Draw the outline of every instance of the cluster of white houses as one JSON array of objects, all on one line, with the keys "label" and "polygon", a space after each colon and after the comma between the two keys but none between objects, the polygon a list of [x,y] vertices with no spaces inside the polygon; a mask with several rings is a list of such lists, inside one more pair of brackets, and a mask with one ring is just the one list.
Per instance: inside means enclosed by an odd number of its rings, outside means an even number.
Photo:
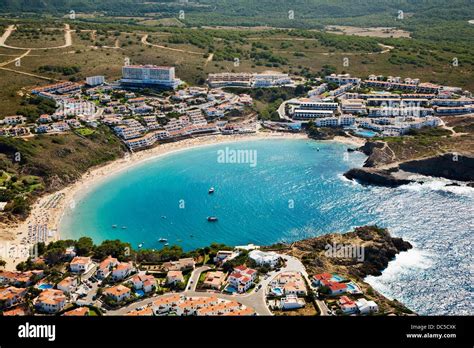
[{"label": "cluster of white houses", "polygon": [[[333,127],[364,128],[373,130],[383,136],[403,135],[411,129],[425,127],[435,127],[443,123],[438,116],[470,114],[474,112],[474,100],[467,91],[458,88],[421,83],[416,79],[408,78],[402,81],[399,77],[370,76],[368,80],[364,81],[346,74],[339,75],[333,74],[325,77],[326,82],[315,88],[308,93],[309,98],[303,98],[292,100],[287,103],[286,114],[296,122],[303,123],[311,121],[318,127]],[[378,91],[359,93],[360,87],[369,87]],[[334,83],[340,86],[336,90],[328,91],[328,83]],[[414,86],[417,88],[406,88],[406,86]]]},{"label": "cluster of white houses", "polygon": [[[246,125],[228,122],[224,117],[243,113],[246,107],[253,105],[253,99],[247,94],[238,95],[217,89],[223,87],[242,87],[255,88],[264,87],[295,86],[295,81],[288,74],[270,71],[261,73],[221,73],[209,74],[207,82],[211,89],[200,87],[176,88],[183,83],[175,75],[174,67],[147,65],[127,65],[122,68],[122,80],[106,85],[104,76],[91,76],[83,83],[64,81],[32,89],[31,93],[56,101],[57,109],[52,115],[42,115],[31,125],[24,116],[6,116],[0,122],[0,136],[25,137],[43,133],[59,133],[77,130],[83,126],[96,127],[102,123],[110,126],[132,151],[154,146],[157,142],[215,133],[230,134],[256,132],[256,124]],[[459,88],[422,82],[418,79],[371,75],[365,80],[346,74],[332,74],[325,77],[323,83],[309,91],[308,98],[288,101],[286,111],[286,116],[299,124],[313,121],[317,127],[354,127],[367,128],[388,136],[405,134],[409,129],[427,126],[436,126],[441,123],[439,116],[474,114],[474,100],[470,93]],[[173,94],[168,97],[139,97],[136,92],[148,87],[169,89]]]},{"label": "cluster of white houses", "polygon": [[211,88],[231,87],[263,88],[287,86],[294,86],[295,83],[289,75],[284,73],[269,71],[261,73],[234,73],[230,72],[222,73],[214,73],[208,75],[207,82]]},{"label": "cluster of white houses", "polygon": [[8,116],[0,121],[0,136],[30,136],[43,133],[60,133],[74,130],[87,126],[95,128],[102,123],[111,127],[130,149],[135,150],[153,146],[156,142],[215,133],[229,134],[255,132],[256,125],[238,125],[221,119],[229,113],[242,113],[246,107],[253,104],[252,98],[245,94],[237,95],[219,90],[200,87],[190,87],[174,91],[170,97],[139,97],[135,91],[148,87],[159,87],[175,89],[183,82],[176,78],[174,67],[128,65],[122,68],[123,77],[118,83],[106,84],[104,76],[92,76],[87,78],[85,84],[66,81],[32,89],[32,94],[52,99],[56,102],[57,109],[52,115],[42,114],[34,124],[26,124],[27,119],[22,116]]}]

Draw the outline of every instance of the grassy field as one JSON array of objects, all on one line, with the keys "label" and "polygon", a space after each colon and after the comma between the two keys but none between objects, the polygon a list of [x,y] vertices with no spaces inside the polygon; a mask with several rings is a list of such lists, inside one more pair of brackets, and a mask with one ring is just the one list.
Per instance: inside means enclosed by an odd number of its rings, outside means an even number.
[{"label": "grassy field", "polygon": [[60,46],[64,44],[64,30],[61,28],[47,28],[39,29],[32,26],[19,26],[17,30],[12,33],[8,40],[8,45],[15,47],[29,47],[34,48],[53,47]]},{"label": "grassy field", "polygon": [[[121,77],[121,68],[126,58],[133,64],[147,64],[172,65],[176,67],[176,75],[190,84],[202,84],[209,72],[240,72],[274,70],[309,76],[318,74],[324,66],[331,66],[335,72],[346,72],[363,77],[372,73],[408,77],[418,77],[424,81],[460,86],[474,91],[474,80],[470,78],[474,72],[474,53],[463,45],[442,43],[437,45],[432,42],[409,38],[383,38],[348,36],[337,34],[329,34],[313,30],[278,30],[268,28],[264,30],[236,29],[200,29],[169,27],[122,22],[92,23],[87,21],[47,20],[21,20],[0,21],[4,28],[8,24],[16,24],[18,28],[7,41],[8,45],[23,47],[50,47],[64,44],[63,24],[69,21],[72,31],[73,46],[51,50],[34,50],[21,59],[21,67],[16,67],[13,62],[4,67],[57,80],[82,80],[87,76],[102,74],[110,81]],[[16,113],[20,105],[23,89],[48,83],[46,80],[0,69],[0,97],[4,102],[0,104],[0,117]],[[25,53],[25,51],[0,48],[0,64]],[[69,74],[70,67],[79,67],[78,71]],[[456,67],[451,63],[455,57],[460,62]],[[236,57],[240,60],[238,66],[233,62]],[[208,60],[210,54],[214,55],[212,61]],[[147,35],[145,43],[141,40]]]}]

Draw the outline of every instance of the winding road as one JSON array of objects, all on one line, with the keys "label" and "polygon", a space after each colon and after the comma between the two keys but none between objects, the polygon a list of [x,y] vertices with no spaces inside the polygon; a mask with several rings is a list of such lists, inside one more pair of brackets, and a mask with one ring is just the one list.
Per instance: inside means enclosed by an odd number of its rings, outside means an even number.
[{"label": "winding road", "polygon": [[27,50],[24,53],[10,60],[0,63],[0,70],[3,70],[27,76],[41,79],[49,81],[59,81],[59,80],[49,77],[8,68],[6,66],[15,62],[27,56],[34,50],[44,50],[59,49],[68,47],[72,45],[72,40],[71,31],[69,24],[65,24],[64,27],[65,35],[65,44],[60,46],[53,47],[33,48],[28,48],[11,46],[6,44],[7,40],[16,28],[13,24],[8,27],[0,38],[0,47],[18,50]]},{"label": "winding road", "polygon": [[150,46],[164,49],[173,51],[187,53],[191,54],[200,55],[202,56],[206,53],[202,52],[199,52],[186,50],[174,48],[172,48],[160,45],[153,44],[147,41],[148,37],[148,34],[144,34],[141,40],[142,44]]},{"label": "winding road", "polygon": [[14,25],[10,25],[6,30],[0,39],[0,47],[3,47],[11,49],[22,50],[44,50],[59,49],[68,47],[72,45],[72,37],[71,33],[74,31],[70,29],[70,24],[64,24],[64,32],[65,44],[60,46],[48,47],[29,48],[25,47],[19,47],[7,45],[6,41],[8,38],[16,28]]}]

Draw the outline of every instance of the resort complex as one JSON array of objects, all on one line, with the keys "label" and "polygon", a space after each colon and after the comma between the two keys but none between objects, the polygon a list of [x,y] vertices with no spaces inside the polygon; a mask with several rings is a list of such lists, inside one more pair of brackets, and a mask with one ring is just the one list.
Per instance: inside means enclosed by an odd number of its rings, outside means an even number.
[{"label": "resort complex", "polygon": [[[286,74],[271,72],[261,74],[239,73],[226,73],[210,74],[208,78],[209,87],[179,87],[183,82],[176,79],[174,67],[144,66],[123,66],[123,79],[108,84],[102,76],[88,77],[84,83],[63,82],[32,89],[30,93],[53,100],[57,108],[54,113],[41,115],[33,125],[23,116],[8,116],[1,120],[0,136],[22,137],[26,138],[40,134],[60,134],[66,132],[84,133],[103,124],[111,128],[131,151],[149,148],[160,143],[200,136],[222,134],[244,134],[255,133],[261,126],[276,131],[297,131],[312,125],[321,128],[339,128],[355,136],[366,137],[379,136],[383,137],[400,136],[417,129],[443,126],[442,116],[461,116],[473,113],[474,101],[470,92],[454,87],[422,83],[417,79],[370,75],[366,80],[348,75],[329,75],[312,83],[310,88],[301,77],[296,83]],[[284,101],[278,108],[279,121],[258,120],[252,97],[246,93],[233,93],[232,87],[252,89],[286,87],[295,88],[296,84],[307,87],[307,96]],[[171,91],[162,96],[144,94],[145,88],[171,88]]]}]

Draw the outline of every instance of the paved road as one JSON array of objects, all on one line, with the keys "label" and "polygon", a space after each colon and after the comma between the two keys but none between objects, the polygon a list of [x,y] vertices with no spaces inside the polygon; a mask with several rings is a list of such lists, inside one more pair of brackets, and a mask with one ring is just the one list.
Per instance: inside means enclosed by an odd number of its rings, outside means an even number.
[{"label": "paved road", "polygon": [[288,103],[293,103],[297,101],[297,99],[296,98],[292,98],[294,99],[287,100],[282,103],[279,107],[277,111],[281,119],[285,119],[289,121],[293,122],[293,119],[286,115],[285,108]]},{"label": "paved road", "polygon": [[195,291],[197,285],[201,274],[203,272],[211,269],[212,268],[206,265],[197,268],[193,270],[186,288],[186,291]]},{"label": "paved road", "polygon": [[[265,293],[267,287],[274,277],[283,272],[290,271],[294,271],[301,272],[310,285],[310,283],[308,275],[304,266],[298,259],[284,254],[283,257],[286,261],[286,266],[281,269],[277,272],[273,271],[269,273],[267,278],[260,281],[261,288],[256,292],[256,288],[251,292],[243,295],[237,294],[224,294],[211,291],[203,292],[195,290],[199,277],[202,272],[211,269],[207,266],[203,266],[195,269],[190,278],[194,283],[188,283],[186,291],[182,292],[183,295],[191,297],[208,297],[215,296],[221,299],[237,301],[248,307],[253,308],[258,315],[271,316],[272,314],[267,305]],[[161,297],[165,298],[174,295],[172,293],[159,296],[154,296],[131,304],[120,309],[107,312],[107,315],[123,315],[140,307],[149,305],[158,298]],[[326,311],[319,304],[322,315],[326,315]]]}]

